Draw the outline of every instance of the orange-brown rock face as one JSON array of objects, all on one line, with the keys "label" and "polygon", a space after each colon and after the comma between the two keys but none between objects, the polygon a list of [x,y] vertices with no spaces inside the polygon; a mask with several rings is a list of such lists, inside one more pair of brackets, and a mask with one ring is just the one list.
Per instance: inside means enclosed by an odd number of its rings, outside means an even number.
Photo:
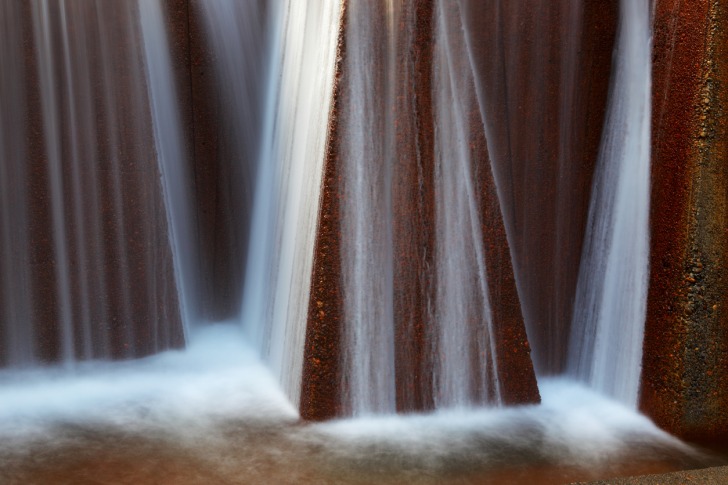
[{"label": "orange-brown rock face", "polygon": [[617,1],[501,1],[461,0],[462,15],[472,53],[481,110],[485,119],[488,144],[512,253],[521,304],[532,345],[534,364],[538,372],[546,374],[560,373],[564,367],[593,172],[601,136],[611,69],[611,59],[617,23]]},{"label": "orange-brown rock face", "polygon": [[[343,311],[343,302],[341,290],[341,208],[339,188],[341,184],[341,169],[336,162],[341,140],[338,135],[348,114],[341,109],[344,88],[342,68],[343,59],[346,54],[346,35],[347,15],[343,14],[338,44],[333,96],[320,203],[305,341],[300,403],[300,416],[307,420],[324,420],[344,415],[342,399],[344,393],[341,362]],[[349,8],[344,4],[343,9]]]},{"label": "orange-brown rock face", "polygon": [[[354,195],[347,173],[352,152],[350,139],[364,127],[365,144],[376,145],[361,162],[376,167],[371,188],[377,194],[368,203],[388,215],[389,224],[377,216],[365,222],[375,229],[371,236],[391,241],[369,256],[369,265],[384,261],[378,277],[392,280],[375,303],[386,310],[379,313],[381,320],[391,321],[392,369],[382,369],[393,384],[395,409],[401,412],[431,410],[436,404],[437,331],[433,315],[438,315],[438,241],[446,236],[438,233],[436,193],[436,122],[433,79],[436,23],[438,2],[425,0],[406,2],[389,11],[384,2],[357,9],[351,1],[340,44],[341,59],[338,72],[316,248],[304,362],[301,410],[303,419],[324,419],[351,413],[351,393],[355,392],[344,347],[352,341],[347,335],[347,303],[350,299],[346,263],[356,250],[346,217],[357,208],[349,206]],[[501,397],[506,404],[537,402],[539,398],[518,300],[500,206],[495,189],[480,113],[475,103],[462,116],[470,138],[463,141],[473,165],[473,181],[479,209],[478,232],[482,234],[487,271],[488,297],[492,303],[497,365],[475,362],[461,371],[473,377],[470,386],[474,403],[495,391],[478,388],[496,366],[500,372]],[[365,73],[348,71],[359,47],[353,42],[370,42],[373,46],[365,57],[368,68]],[[468,323],[473,345],[476,338],[482,337],[485,315]],[[356,15],[370,15],[366,29],[352,25],[352,8]],[[448,32],[460,33],[460,21],[450,14],[445,21],[454,22]],[[372,77],[366,92],[355,91],[364,75]],[[464,38],[459,45],[458,65],[466,64]],[[357,111],[354,96],[369,99],[363,111]],[[351,31],[364,32],[371,38],[352,38]],[[447,11],[458,10],[457,2],[445,2]],[[361,121],[370,112],[374,120]],[[392,252],[382,260],[380,252]]]},{"label": "orange-brown rock face", "polygon": [[687,4],[678,1],[661,0],[656,3],[654,31],[652,146],[651,270],[644,347],[641,407],[659,426],[682,437],[701,440],[725,440],[728,436],[728,268],[728,163],[726,122],[723,111],[728,99],[728,37],[728,2],[701,0]]},{"label": "orange-brown rock face", "polygon": [[[1,10],[5,34],[18,33],[22,50],[18,68],[4,69],[0,100],[3,107],[0,131],[19,136],[11,144],[0,145],[0,164],[9,177],[2,180],[0,256],[3,268],[0,294],[0,365],[80,358],[129,358],[184,344],[165,212],[146,91],[138,15],[132,2],[72,1],[46,3],[19,2]],[[22,90],[13,89],[13,76],[21,76]],[[6,271],[10,260],[14,271]],[[2,48],[13,46],[3,41]],[[13,105],[16,111],[4,110]]]}]

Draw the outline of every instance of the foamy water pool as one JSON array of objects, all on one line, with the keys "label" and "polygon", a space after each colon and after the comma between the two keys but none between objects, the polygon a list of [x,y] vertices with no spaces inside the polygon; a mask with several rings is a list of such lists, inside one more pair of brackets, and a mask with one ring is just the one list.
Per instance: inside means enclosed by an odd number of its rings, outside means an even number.
[{"label": "foamy water pool", "polygon": [[188,350],[170,352],[138,361],[118,363],[86,363],[75,368],[0,373],[0,483],[260,483],[369,483],[373,482],[454,483],[561,483],[574,479],[602,478],[619,474],[680,469],[716,463],[712,459],[656,428],[647,418],[574,383],[555,379],[540,382],[543,404],[505,408],[448,410],[425,415],[378,416],[305,424],[235,326],[215,326],[197,334]]}]

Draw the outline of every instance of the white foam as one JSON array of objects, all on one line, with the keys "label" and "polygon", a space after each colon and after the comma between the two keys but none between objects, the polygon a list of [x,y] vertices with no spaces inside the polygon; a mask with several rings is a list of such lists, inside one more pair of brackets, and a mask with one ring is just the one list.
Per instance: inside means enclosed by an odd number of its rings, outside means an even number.
[{"label": "white foam", "polygon": [[420,467],[440,468],[453,461],[470,461],[484,466],[536,462],[565,466],[592,467],[604,466],[624,459],[637,452],[640,459],[669,455],[697,456],[694,450],[658,428],[646,417],[618,402],[603,396],[573,381],[555,379],[541,382],[542,404],[477,410],[442,411],[429,415],[391,416],[334,421],[313,426],[308,438],[328,444],[330,451],[341,458],[365,457],[376,449],[380,456],[396,457],[397,462]]},{"label": "white foam", "polygon": [[[120,363],[97,362],[85,364],[70,372],[57,369],[0,373],[0,460],[23,460],[32,466],[32,457],[39,449],[58,450],[67,445],[93,453],[106,436],[125,436],[165,440],[171,446],[184,448],[213,467],[243,473],[265,456],[286,471],[295,463],[305,463],[324,473],[361,473],[373,479],[378,474],[435,474],[538,465],[572,466],[588,470],[604,469],[619,463],[653,459],[696,460],[698,453],[654,426],[650,420],[618,402],[603,397],[581,385],[563,379],[541,382],[543,404],[464,411],[439,411],[431,415],[388,416],[346,419],[302,426],[295,410],[278,386],[276,378],[258,361],[253,350],[245,344],[238,325],[212,327],[193,334],[189,350],[168,352],[144,360]],[[138,442],[134,439],[118,444],[119,451]]]},{"label": "white foam", "polygon": [[212,420],[242,416],[252,420],[271,420],[286,422],[296,418],[295,410],[281,392],[275,379],[257,359],[255,352],[246,345],[238,326],[226,325],[209,327],[192,335],[190,347],[184,351],[170,351],[145,359],[120,363],[88,362],[69,372],[58,369],[6,372],[0,373],[0,436],[15,436],[47,432],[48,428],[63,423],[84,423],[96,426],[119,425],[127,429],[179,429],[189,425],[204,426]]}]

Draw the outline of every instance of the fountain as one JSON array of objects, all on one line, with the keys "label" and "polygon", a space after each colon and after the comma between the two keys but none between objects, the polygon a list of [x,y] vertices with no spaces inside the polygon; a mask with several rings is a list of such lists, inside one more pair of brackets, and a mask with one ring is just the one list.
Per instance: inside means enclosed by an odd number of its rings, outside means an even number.
[{"label": "fountain", "polygon": [[[726,435],[719,413],[695,418],[727,392],[710,377],[689,381],[690,392],[675,393],[672,374],[656,380],[655,352],[665,350],[653,316],[668,303],[661,249],[666,245],[661,187],[672,182],[661,165],[667,152],[651,101],[670,113],[661,101],[667,75],[660,55],[682,51],[664,39],[682,22],[665,1],[625,0],[605,8],[601,2],[434,0],[391,1],[237,0],[0,0],[0,442],[0,482],[72,482],[91,472],[112,481],[181,483],[267,481],[327,483],[416,481],[510,483],[541,479],[544,484],[723,463],[667,433],[721,441]],[[704,282],[723,288],[720,184],[698,174],[695,199],[682,202],[701,211],[689,228],[691,252],[686,310],[677,324],[690,330],[681,359],[669,356],[691,378],[712,362],[719,376],[721,337],[705,350],[691,318],[706,318],[719,329],[722,300]],[[705,100],[697,136],[703,167],[720,160],[722,124],[710,107],[724,95],[711,79],[722,77],[717,29],[710,30],[705,77],[692,80]],[[688,412],[681,414],[663,404],[656,389],[668,389]],[[712,25],[723,23],[723,7],[705,1]],[[706,391],[717,398],[688,397]]]}]

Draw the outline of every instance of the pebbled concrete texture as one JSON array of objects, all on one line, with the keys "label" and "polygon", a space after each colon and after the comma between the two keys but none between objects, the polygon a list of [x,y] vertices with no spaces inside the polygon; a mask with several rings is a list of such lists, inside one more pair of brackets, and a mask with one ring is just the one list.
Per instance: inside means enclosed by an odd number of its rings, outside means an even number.
[{"label": "pebbled concrete texture", "polygon": [[344,0],[342,4],[342,24],[339,35],[332,102],[329,124],[317,228],[306,331],[299,412],[302,419],[317,421],[338,417],[344,414],[342,406],[342,372],[340,358],[342,333],[343,305],[340,284],[341,267],[340,254],[341,249],[340,232],[340,196],[337,189],[341,175],[336,159],[339,140],[337,136],[343,115],[339,109],[341,104],[342,62],[346,52],[345,34],[348,2]]},{"label": "pebbled concrete texture", "polygon": [[717,467],[698,470],[693,470],[683,471],[665,474],[647,475],[603,480],[588,482],[575,482],[580,484],[597,485],[682,485],[689,484],[712,485],[724,485],[728,483],[728,466],[724,467]]},{"label": "pebbled concrete texture", "polygon": [[674,0],[660,0],[656,4],[654,25],[651,242],[650,283],[644,345],[641,409],[661,427],[680,437],[700,442],[719,442],[728,440],[728,257],[728,153],[726,143],[728,135],[724,107],[728,98],[728,46],[726,34],[728,2],[721,0],[697,0],[689,4]]}]

